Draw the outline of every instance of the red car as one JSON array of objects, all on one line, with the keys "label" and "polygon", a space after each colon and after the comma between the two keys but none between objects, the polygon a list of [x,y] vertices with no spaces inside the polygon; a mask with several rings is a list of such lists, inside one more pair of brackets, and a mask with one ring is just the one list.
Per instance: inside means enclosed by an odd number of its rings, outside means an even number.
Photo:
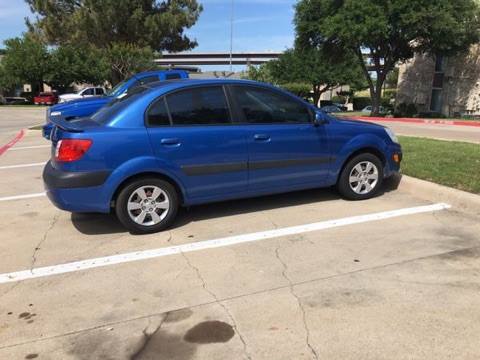
[{"label": "red car", "polygon": [[34,104],[37,105],[53,105],[57,103],[58,101],[58,95],[52,92],[43,92],[39,94],[39,95],[34,97]]}]

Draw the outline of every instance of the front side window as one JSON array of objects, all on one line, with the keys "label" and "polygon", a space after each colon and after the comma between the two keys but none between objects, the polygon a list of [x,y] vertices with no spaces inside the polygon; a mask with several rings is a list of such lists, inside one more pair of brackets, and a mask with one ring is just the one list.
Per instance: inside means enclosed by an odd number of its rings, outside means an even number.
[{"label": "front side window", "polygon": [[278,123],[307,123],[311,121],[311,115],[307,107],[303,104],[288,96],[266,89],[255,87],[235,86],[233,92],[238,105],[244,116],[246,122],[259,124]]},{"label": "front side window", "polygon": [[85,89],[82,93],[82,95],[86,96],[87,94],[87,96],[90,95],[94,95],[94,89],[92,88],[89,88]]},{"label": "front side window", "polygon": [[210,87],[205,87],[182,90],[167,96],[166,98],[173,125],[183,126],[186,125],[211,125],[226,124],[230,123],[230,118],[229,111],[223,87],[219,86],[212,86]]}]

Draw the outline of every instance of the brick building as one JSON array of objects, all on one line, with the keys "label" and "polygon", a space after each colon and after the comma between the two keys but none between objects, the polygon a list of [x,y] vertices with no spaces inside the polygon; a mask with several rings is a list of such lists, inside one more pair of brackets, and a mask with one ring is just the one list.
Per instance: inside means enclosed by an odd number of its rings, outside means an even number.
[{"label": "brick building", "polygon": [[416,105],[418,112],[429,113],[440,113],[447,116],[480,115],[480,45],[474,45],[467,54],[453,57],[418,55],[413,59],[400,66],[398,88],[396,103],[398,105],[404,103],[408,104],[412,103]]}]

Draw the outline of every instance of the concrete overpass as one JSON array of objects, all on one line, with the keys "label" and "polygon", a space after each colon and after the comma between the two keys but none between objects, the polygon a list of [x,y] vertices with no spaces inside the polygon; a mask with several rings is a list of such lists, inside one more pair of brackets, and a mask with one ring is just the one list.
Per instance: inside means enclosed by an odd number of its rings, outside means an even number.
[{"label": "concrete overpass", "polygon": [[221,53],[190,53],[165,54],[160,58],[155,60],[156,64],[169,67],[182,66],[220,65],[257,65],[265,63],[278,58],[281,54],[281,52],[251,52],[233,53],[231,56],[229,52]]}]

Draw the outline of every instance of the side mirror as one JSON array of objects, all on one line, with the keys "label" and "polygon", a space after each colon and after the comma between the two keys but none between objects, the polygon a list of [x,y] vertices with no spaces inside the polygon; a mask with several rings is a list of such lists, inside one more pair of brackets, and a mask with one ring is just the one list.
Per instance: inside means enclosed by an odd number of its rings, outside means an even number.
[{"label": "side mirror", "polygon": [[321,112],[315,112],[314,125],[317,127],[324,124],[328,123],[328,120],[325,115]]}]

